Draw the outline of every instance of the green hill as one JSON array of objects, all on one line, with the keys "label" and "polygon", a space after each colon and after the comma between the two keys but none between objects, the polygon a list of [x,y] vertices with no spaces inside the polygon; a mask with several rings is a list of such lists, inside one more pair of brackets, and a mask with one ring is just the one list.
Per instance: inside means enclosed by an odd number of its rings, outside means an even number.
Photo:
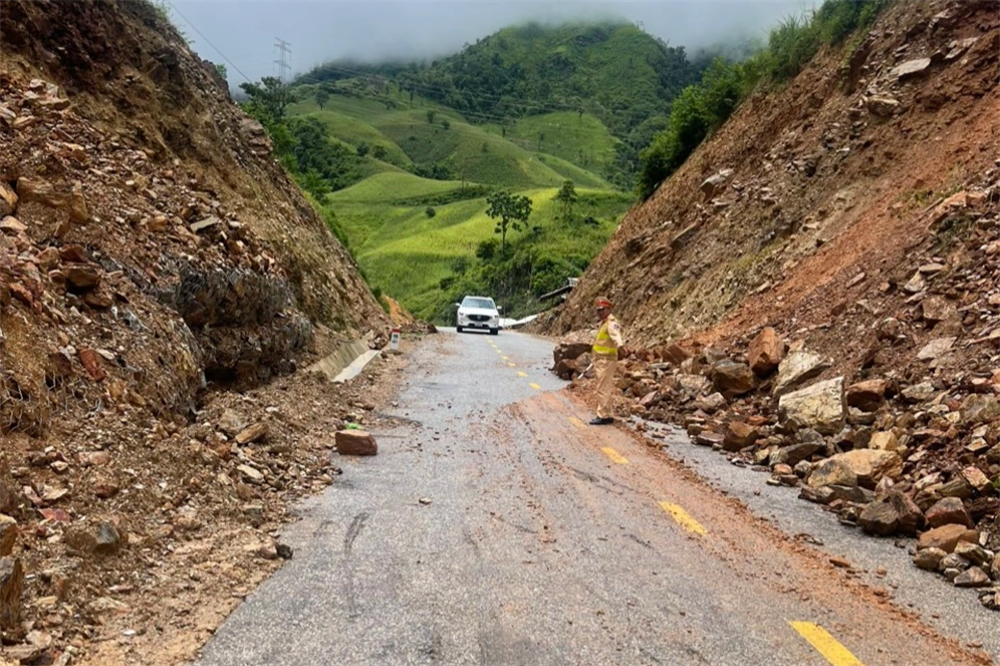
[{"label": "green hill", "polygon": [[[697,78],[699,68],[689,63],[682,48],[671,48],[628,23],[556,26],[523,25],[502,30],[451,56],[428,64],[365,65],[342,62],[319,66],[293,83],[295,102],[286,107],[292,124],[303,119],[319,122],[335,152],[314,163],[320,181],[339,163],[352,169],[331,181],[332,192],[324,193],[315,176],[303,177],[351,247],[372,285],[390,294],[417,315],[442,321],[451,320],[450,303],[464,291],[491,293],[514,315],[538,307],[535,298],[581,272],[610,236],[629,205],[632,188],[638,152],[665,123],[674,95]],[[486,216],[488,192],[499,187],[530,198],[534,208],[523,230],[510,233],[504,254],[496,247],[495,221]],[[570,211],[555,196],[568,180],[576,188],[577,200]],[[315,127],[307,137],[315,143]]]},{"label": "green hill", "polygon": [[[466,289],[459,279],[476,269],[476,253],[481,244],[495,238],[494,221],[486,216],[487,205],[484,196],[461,200],[434,207],[433,217],[428,216],[426,206],[411,206],[392,203],[392,199],[416,194],[421,183],[404,174],[380,174],[331,196],[329,206],[351,241],[358,260],[374,287],[392,295],[418,316],[447,321],[450,316],[449,304]],[[538,274],[528,281],[522,295],[505,294],[508,307],[513,314],[527,309],[532,296],[552,289],[567,277],[580,273],[611,235],[631,198],[608,190],[580,190],[572,221],[563,220],[561,204],[554,200],[557,188],[522,191],[534,202],[526,230],[509,234],[510,256],[522,255],[535,264],[559,265],[555,273]],[[460,191],[461,183],[423,182],[429,189],[439,193]]]},{"label": "green hill", "polygon": [[[470,124],[492,126],[523,149],[550,153],[601,176],[623,189],[631,190],[638,165],[638,153],[664,125],[672,101],[687,85],[697,82],[705,62],[696,65],[688,60],[683,47],[671,47],[629,23],[608,22],[551,27],[533,24],[510,27],[482,39],[451,56],[430,63],[394,63],[382,66],[332,62],[315,68],[300,79],[331,90],[368,99],[373,111],[382,115],[386,107],[427,100],[458,113]],[[539,148],[538,138],[540,134],[546,135]]]}]

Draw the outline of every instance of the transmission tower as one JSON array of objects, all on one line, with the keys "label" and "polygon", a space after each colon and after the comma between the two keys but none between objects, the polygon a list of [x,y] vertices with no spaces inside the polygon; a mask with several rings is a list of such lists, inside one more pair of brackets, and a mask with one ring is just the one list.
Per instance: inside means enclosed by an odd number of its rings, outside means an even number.
[{"label": "transmission tower", "polygon": [[288,74],[291,68],[287,56],[291,54],[290,43],[276,37],[276,41],[274,47],[278,50],[279,58],[273,61],[277,65],[278,73],[277,78],[283,83],[287,83],[288,79]]}]

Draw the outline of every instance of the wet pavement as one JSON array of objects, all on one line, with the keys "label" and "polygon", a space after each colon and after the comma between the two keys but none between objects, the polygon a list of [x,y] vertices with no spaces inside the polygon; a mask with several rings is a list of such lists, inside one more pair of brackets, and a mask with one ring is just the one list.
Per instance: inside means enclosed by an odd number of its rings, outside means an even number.
[{"label": "wet pavement", "polygon": [[[300,506],[301,520],[289,526],[281,539],[295,548],[295,557],[245,600],[205,649],[202,665],[440,664],[555,665],[568,664],[925,664],[976,663],[970,653],[891,604],[864,576],[832,567],[823,551],[787,535],[623,427],[586,427],[590,415],[549,371],[551,342],[505,331],[496,337],[443,331],[417,348],[393,415],[397,426],[375,433],[381,450],[375,459],[337,459],[345,472],[327,491]],[[732,468],[734,474],[756,479],[749,471]],[[682,446],[674,434],[667,449]],[[716,486],[728,475],[719,468]]]}]

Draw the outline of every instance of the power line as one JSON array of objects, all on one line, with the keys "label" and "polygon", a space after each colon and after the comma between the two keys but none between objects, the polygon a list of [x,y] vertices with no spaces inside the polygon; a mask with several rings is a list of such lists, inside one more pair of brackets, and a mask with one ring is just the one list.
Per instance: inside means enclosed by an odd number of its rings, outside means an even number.
[{"label": "power line", "polygon": [[227,57],[195,26],[193,22],[188,19],[173,3],[169,3],[172,11],[176,11],[187,24],[232,67],[240,75],[248,82],[252,82],[252,80],[245,74]]},{"label": "power line", "polygon": [[[495,104],[502,100],[504,95],[492,95],[484,93],[473,93],[459,89],[421,82],[408,82],[405,88],[400,82],[394,81],[401,90],[411,88],[415,90],[440,94],[453,92],[465,98],[483,101]],[[512,102],[518,107],[549,111],[571,111],[576,112],[580,109],[578,105],[572,105],[555,102],[545,103],[538,100],[527,100],[537,103],[533,104],[526,104],[512,98]],[[327,64],[319,67],[329,70],[358,77],[382,76],[371,73],[331,64]],[[297,84],[324,83],[330,79],[304,75],[293,81]]]},{"label": "power line", "polygon": [[278,78],[283,84],[287,82],[288,78],[285,72],[290,72],[291,68],[286,56],[291,53],[290,47],[290,43],[280,38],[275,38],[276,42],[274,45],[280,54],[278,59],[273,62],[278,66]]}]

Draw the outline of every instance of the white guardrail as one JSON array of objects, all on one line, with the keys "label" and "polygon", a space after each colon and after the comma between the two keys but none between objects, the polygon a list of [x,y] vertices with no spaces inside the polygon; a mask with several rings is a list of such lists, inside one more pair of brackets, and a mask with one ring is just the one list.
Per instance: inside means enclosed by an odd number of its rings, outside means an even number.
[{"label": "white guardrail", "polygon": [[536,313],[535,315],[530,315],[524,318],[520,319],[500,318],[500,324],[503,329],[517,328],[526,324],[532,321],[538,317]]}]

